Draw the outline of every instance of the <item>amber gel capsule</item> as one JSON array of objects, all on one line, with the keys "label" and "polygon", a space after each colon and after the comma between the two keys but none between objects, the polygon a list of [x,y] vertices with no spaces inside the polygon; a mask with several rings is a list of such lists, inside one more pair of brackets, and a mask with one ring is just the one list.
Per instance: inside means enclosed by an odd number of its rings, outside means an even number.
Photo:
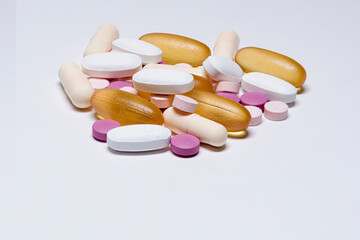
[{"label": "amber gel capsule", "polygon": [[96,91],[93,95],[91,99],[91,104],[96,112],[98,114],[107,119],[112,119],[119,122],[122,126],[126,125],[137,124],[154,124],[161,125],[165,122],[161,111],[153,104],[144,98],[128,92],[123,91],[116,89],[107,88]]},{"label": "amber gel capsule", "polygon": [[245,73],[258,72],[268,74],[282,79],[292,84],[297,88],[301,87],[304,83],[306,79],[306,72],[302,65],[290,58],[286,56],[269,50],[253,47],[247,47],[239,50],[236,55],[235,59],[236,63],[238,63]]}]

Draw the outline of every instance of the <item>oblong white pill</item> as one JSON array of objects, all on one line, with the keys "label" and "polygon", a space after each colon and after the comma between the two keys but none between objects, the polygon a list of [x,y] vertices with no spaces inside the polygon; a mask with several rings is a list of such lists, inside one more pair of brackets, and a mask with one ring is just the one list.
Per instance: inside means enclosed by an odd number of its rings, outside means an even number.
[{"label": "oblong white pill", "polygon": [[89,76],[93,77],[102,78],[119,78],[128,77],[141,70],[142,66],[142,62],[140,57],[136,55],[128,53],[116,52],[107,52],[103,53],[97,53],[85,56],[82,60],[82,66],[83,72]]},{"label": "oblong white pill", "polygon": [[241,78],[244,74],[243,71],[239,65],[233,61],[229,59],[218,56],[210,56],[203,62],[203,66],[208,75],[214,80],[219,81],[230,81],[234,82],[239,83],[241,82]]},{"label": "oblong white pill", "polygon": [[133,125],[129,125],[115,128],[111,130],[107,133],[107,143],[108,147],[112,149],[117,151],[132,152],[138,152],[155,150],[164,148],[168,146],[170,141],[171,135],[171,131],[167,128],[159,125],[149,124],[137,124]]},{"label": "oblong white pill", "polygon": [[263,93],[267,96],[269,100],[274,100],[281,101],[287,103],[294,102],[296,99],[297,89],[291,84],[281,79],[271,75],[255,72],[250,73],[246,74],[242,77],[242,88],[247,92],[259,92]]},{"label": "oblong white pill", "polygon": [[137,55],[142,59],[142,63],[144,64],[153,63],[157,63],[161,61],[162,59],[162,50],[154,45],[144,41],[136,39],[121,38],[112,42],[112,50],[115,51],[131,53]]},{"label": "oblong white pill", "polygon": [[133,87],[141,91],[160,94],[171,94],[184,93],[189,91],[194,88],[194,79],[192,75],[188,73],[179,70],[171,69],[161,69],[154,68],[150,69],[144,69],[140,71],[133,75]]}]

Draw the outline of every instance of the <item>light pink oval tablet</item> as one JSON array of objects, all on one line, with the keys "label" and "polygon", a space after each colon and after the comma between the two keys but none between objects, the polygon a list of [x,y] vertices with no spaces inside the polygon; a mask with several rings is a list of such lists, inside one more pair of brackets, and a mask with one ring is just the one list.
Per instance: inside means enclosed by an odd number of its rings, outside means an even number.
[{"label": "light pink oval tablet", "polygon": [[114,128],[122,126],[120,124],[120,123],[114,120],[108,119],[100,119],[102,120],[97,120],[92,126],[92,133],[94,138],[100,141],[106,142],[107,136],[107,132]]},{"label": "light pink oval tablet", "polygon": [[166,108],[170,107],[174,97],[173,95],[165,95],[155,94],[151,94],[150,97],[150,102],[154,103],[153,104],[159,108]]},{"label": "light pink oval tablet", "polygon": [[264,107],[264,115],[267,119],[275,121],[280,121],[286,119],[288,115],[288,106],[286,103],[279,101],[269,101],[271,102],[267,102]]},{"label": "light pink oval tablet", "polygon": [[172,105],[176,108],[185,112],[192,113],[194,113],[195,112],[198,105],[198,102],[195,100],[186,96],[180,95],[175,95]]},{"label": "light pink oval tablet", "polygon": [[248,93],[244,93],[240,98],[240,103],[245,106],[247,105],[259,107],[263,112],[264,110],[264,105],[268,100],[267,96],[265,94],[258,92],[246,92]]},{"label": "light pink oval tablet", "polygon": [[170,148],[173,153],[177,155],[186,157],[187,156],[193,156],[199,152],[200,145],[200,141],[196,136],[188,134],[179,134],[171,138],[170,143]]},{"label": "light pink oval tablet", "polygon": [[223,97],[233,100],[237,102],[241,101],[240,100],[239,96],[237,94],[229,92],[217,92],[216,94]]},{"label": "light pink oval tablet", "polygon": [[91,85],[94,89],[95,90],[103,89],[108,87],[110,83],[107,79],[97,78],[89,78],[89,81]]},{"label": "light pink oval tablet", "polygon": [[251,116],[251,120],[249,124],[251,126],[255,126],[259,125],[262,121],[262,110],[260,108],[253,106],[245,106],[245,108],[249,111]]},{"label": "light pink oval tablet", "polygon": [[138,91],[136,89],[132,87],[125,86],[125,87],[120,88],[120,90],[135,94],[136,95],[138,95]]},{"label": "light pink oval tablet", "polygon": [[131,87],[132,87],[132,83],[126,81],[120,80],[116,80],[118,81],[112,81],[107,88],[119,89],[126,86]]},{"label": "light pink oval tablet", "polygon": [[219,81],[217,85],[215,90],[216,94],[218,92],[229,92],[233,93],[238,94],[240,89],[240,84],[235,82],[227,81]]}]

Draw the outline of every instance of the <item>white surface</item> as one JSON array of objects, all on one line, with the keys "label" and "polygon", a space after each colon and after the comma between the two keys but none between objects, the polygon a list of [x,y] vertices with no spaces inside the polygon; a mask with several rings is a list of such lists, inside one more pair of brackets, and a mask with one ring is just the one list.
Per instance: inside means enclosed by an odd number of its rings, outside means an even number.
[{"label": "white surface", "polygon": [[213,79],[217,81],[231,81],[235,82],[240,83],[242,77],[244,73],[239,65],[233,61],[229,59],[217,56],[210,56],[203,62],[203,66],[205,70],[209,75]]},{"label": "white surface", "polygon": [[[2,30],[1,46],[2,84],[6,86],[1,95],[2,104],[1,123],[8,123],[9,127],[2,128],[0,168],[0,239],[13,240],[66,240],[131,239],[182,240],[297,239],[356,240],[360,238],[358,228],[360,219],[359,194],[359,116],[358,97],[360,86],[360,63],[359,0],[332,1],[209,1],[172,3],[168,1],[58,1],[32,1],[18,0],[17,5],[17,27],[15,28],[14,5],[2,6],[7,2],[1,1],[0,14]],[[195,158],[177,158],[169,151],[141,154],[115,154],[91,137],[91,125],[96,119],[91,111],[77,112],[67,99],[59,83],[57,72],[61,64],[67,61],[80,62],[83,51],[92,35],[102,23],[113,23],[119,28],[121,36],[135,38],[150,32],[171,32],[195,38],[206,43],[212,48],[218,33],[225,29],[232,29],[238,33],[241,39],[240,47],[257,46],[286,54],[303,64],[308,73],[304,93],[298,96],[295,106],[289,109],[289,118],[282,122],[273,122],[263,119],[263,124],[250,128],[247,139],[230,139],[222,151],[203,146]],[[17,36],[16,54],[14,45],[15,29]],[[14,67],[16,57],[16,82]],[[17,137],[17,144],[12,144]]]}]

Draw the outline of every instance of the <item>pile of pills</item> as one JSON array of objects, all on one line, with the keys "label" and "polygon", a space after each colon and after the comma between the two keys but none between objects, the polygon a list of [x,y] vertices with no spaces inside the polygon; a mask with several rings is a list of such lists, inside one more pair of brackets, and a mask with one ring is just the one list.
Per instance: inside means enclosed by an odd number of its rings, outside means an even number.
[{"label": "pile of pills", "polygon": [[221,32],[218,36],[212,54],[209,47],[199,41],[182,36],[164,33],[149,33],[137,39],[119,38],[119,32],[113,25],[107,24],[100,27],[91,39],[84,52],[81,67],[71,62],[63,64],[59,70],[59,78],[67,95],[75,107],[82,109],[92,107],[98,120],[91,126],[94,139],[107,143],[108,147],[116,151],[134,152],[151,151],[168,147],[176,156],[195,156],[199,151],[201,143],[217,147],[224,146],[228,137],[242,138],[247,136],[246,129],[250,126],[256,126],[262,123],[262,116],[273,121],[282,121],[288,117],[288,104],[294,102],[306,79],[306,71],[298,62],[284,55],[260,48],[246,47],[239,50],[239,37],[235,32],[228,30]]}]

